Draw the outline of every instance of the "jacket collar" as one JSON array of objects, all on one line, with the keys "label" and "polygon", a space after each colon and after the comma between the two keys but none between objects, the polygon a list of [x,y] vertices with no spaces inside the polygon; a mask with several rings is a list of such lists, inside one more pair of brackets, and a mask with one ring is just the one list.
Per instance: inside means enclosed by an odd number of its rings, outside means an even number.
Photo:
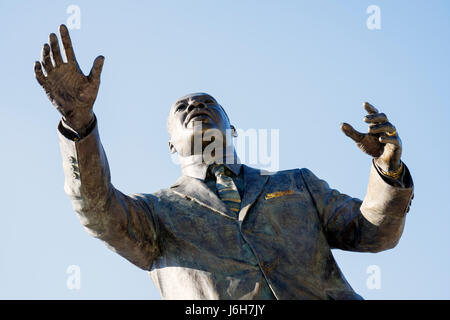
[{"label": "jacket collar", "polygon": [[[204,180],[206,176],[209,165],[204,162],[203,155],[195,155],[184,157],[177,155],[181,165],[182,175]],[[225,152],[224,156],[220,158],[218,163],[222,163],[236,175],[239,175],[240,170],[242,165],[239,158],[236,153],[234,147],[225,148]]]},{"label": "jacket collar", "polygon": [[[211,191],[203,181],[203,179],[199,179],[188,175],[182,175],[170,188],[172,191],[197,203],[215,212],[231,219],[235,219],[232,213],[229,212],[226,206],[215,193]],[[250,208],[262,191],[264,186],[268,179],[268,175],[261,174],[261,170],[249,167],[245,165],[240,165],[244,171],[244,192],[242,200],[241,209],[239,213],[239,221],[243,221]]]},{"label": "jacket collar", "polygon": [[[209,165],[204,163],[200,163],[202,164],[194,164],[188,165],[182,168],[182,175],[198,179],[203,181],[205,179]],[[236,175],[239,175],[242,166],[243,165],[239,163],[227,164],[223,164],[229,169]]]}]

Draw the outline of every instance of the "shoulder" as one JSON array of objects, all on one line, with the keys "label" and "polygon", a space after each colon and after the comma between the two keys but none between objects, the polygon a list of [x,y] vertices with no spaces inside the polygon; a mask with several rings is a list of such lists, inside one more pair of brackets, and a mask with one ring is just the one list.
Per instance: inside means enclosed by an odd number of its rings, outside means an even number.
[{"label": "shoulder", "polygon": [[157,203],[161,201],[163,199],[168,197],[173,193],[171,193],[169,188],[165,189],[161,189],[155,192],[151,193],[136,193],[129,196],[135,199],[147,202]]},{"label": "shoulder", "polygon": [[321,180],[310,170],[306,168],[296,168],[284,170],[275,171],[271,171],[271,172],[246,166],[245,167],[245,174],[247,175],[246,180],[259,180],[261,179],[268,180],[268,183],[277,184],[284,184],[290,181],[298,186],[305,184],[306,185],[313,185],[319,183]]},{"label": "shoulder", "polygon": [[296,176],[306,178],[304,179],[313,178],[317,178],[313,172],[310,169],[306,168],[297,168],[275,171],[269,171],[262,169],[253,168],[248,166],[244,166],[247,172],[257,173],[262,176],[266,175],[270,177],[292,176]]},{"label": "shoulder", "polygon": [[251,167],[247,165],[243,165],[245,174],[255,174],[263,176],[273,176],[286,175],[290,175],[298,173],[301,169],[296,168],[292,169],[283,170],[275,171],[271,171],[263,169]]}]

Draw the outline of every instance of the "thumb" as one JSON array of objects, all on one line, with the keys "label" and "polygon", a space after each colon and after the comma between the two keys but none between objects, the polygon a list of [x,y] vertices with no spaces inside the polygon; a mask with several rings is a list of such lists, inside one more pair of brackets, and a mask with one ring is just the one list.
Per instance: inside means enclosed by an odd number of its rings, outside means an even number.
[{"label": "thumb", "polygon": [[361,133],[357,131],[350,125],[346,123],[342,123],[341,125],[341,129],[344,133],[345,135],[349,137],[357,143],[358,143],[364,138],[364,134]]},{"label": "thumb", "polygon": [[103,66],[104,60],[105,60],[104,56],[98,56],[94,61],[93,66],[88,77],[89,79],[89,81],[99,83],[100,81],[100,77]]}]

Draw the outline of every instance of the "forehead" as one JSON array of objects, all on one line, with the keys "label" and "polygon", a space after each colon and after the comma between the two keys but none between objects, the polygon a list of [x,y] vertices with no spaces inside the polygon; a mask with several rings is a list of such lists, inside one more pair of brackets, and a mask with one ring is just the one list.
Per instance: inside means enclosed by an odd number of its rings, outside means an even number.
[{"label": "forehead", "polygon": [[203,93],[202,92],[198,93],[191,93],[183,96],[177,99],[172,106],[172,107],[182,102],[186,102],[190,100],[196,100],[194,99],[202,100],[207,99],[207,98],[212,100],[217,103],[216,99],[214,97],[207,93]]}]

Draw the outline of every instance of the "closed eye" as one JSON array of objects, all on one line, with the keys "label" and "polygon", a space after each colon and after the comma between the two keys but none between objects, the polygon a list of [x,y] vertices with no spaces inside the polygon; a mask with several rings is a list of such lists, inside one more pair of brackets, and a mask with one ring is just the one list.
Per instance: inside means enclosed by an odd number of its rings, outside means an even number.
[{"label": "closed eye", "polygon": [[213,104],[214,103],[211,99],[207,99],[203,101],[205,102],[203,103],[208,104]]}]

